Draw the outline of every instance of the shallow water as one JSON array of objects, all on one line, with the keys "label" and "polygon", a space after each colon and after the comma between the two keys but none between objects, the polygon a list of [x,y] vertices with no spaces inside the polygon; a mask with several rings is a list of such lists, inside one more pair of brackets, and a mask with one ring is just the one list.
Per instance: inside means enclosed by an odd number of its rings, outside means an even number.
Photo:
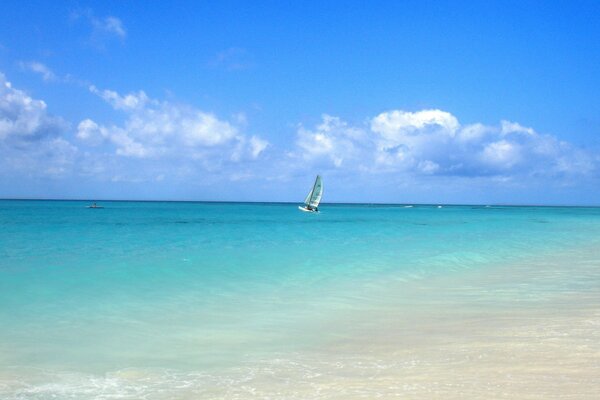
[{"label": "shallow water", "polygon": [[600,391],[600,294],[600,208],[421,206],[323,205],[320,215],[301,213],[291,204],[104,202],[105,209],[88,210],[82,202],[0,201],[0,397],[9,399],[82,398],[98,399],[247,398],[591,398]]}]

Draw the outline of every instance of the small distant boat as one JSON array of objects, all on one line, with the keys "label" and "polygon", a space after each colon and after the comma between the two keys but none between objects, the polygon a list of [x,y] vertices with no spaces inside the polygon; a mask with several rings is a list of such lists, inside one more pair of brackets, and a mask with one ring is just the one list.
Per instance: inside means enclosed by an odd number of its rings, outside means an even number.
[{"label": "small distant boat", "polygon": [[443,208],[443,206],[439,205],[437,206],[438,210],[439,208]]},{"label": "small distant boat", "polygon": [[305,206],[300,206],[298,207],[301,211],[314,213],[318,212],[318,206],[321,200],[323,193],[323,186],[322,179],[318,174],[315,181],[315,182],[311,190],[308,194],[304,201]]},{"label": "small distant boat", "polygon": [[105,207],[101,206],[98,206],[95,202],[91,205],[87,206],[87,208],[99,209],[103,209]]}]

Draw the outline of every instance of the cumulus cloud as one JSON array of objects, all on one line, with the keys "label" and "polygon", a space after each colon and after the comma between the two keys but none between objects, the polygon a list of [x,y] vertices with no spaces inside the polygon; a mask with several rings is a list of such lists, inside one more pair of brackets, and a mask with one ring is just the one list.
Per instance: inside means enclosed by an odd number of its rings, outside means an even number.
[{"label": "cumulus cloud", "polygon": [[38,100],[31,97],[21,90],[15,89],[2,73],[0,73],[0,140],[22,141],[39,139],[48,136],[56,135],[63,130],[67,129],[67,124],[60,118],[49,115],[47,111],[47,104],[42,100]]},{"label": "cumulus cloud", "polygon": [[324,114],[322,117],[322,122],[313,129],[307,129],[302,126],[299,127],[297,136],[296,145],[300,149],[299,153],[304,160],[311,161],[329,161],[336,167],[341,167],[349,161],[357,158],[362,151],[362,147],[367,144],[364,130],[361,128],[353,127],[339,118]]},{"label": "cumulus cloud", "polygon": [[256,136],[252,136],[249,141],[250,147],[250,153],[252,158],[254,159],[258,158],[263,151],[269,146],[269,142]]},{"label": "cumulus cloud", "polygon": [[501,134],[504,135],[515,133],[523,134],[532,136],[536,135],[535,131],[531,128],[522,126],[518,123],[502,120],[501,123]]},{"label": "cumulus cloud", "polygon": [[200,110],[191,106],[152,99],[142,91],[123,95],[111,90],[100,90],[93,86],[89,90],[105,101],[113,108],[124,113],[127,118],[123,125],[102,125],[90,119],[85,119],[79,123],[77,133],[79,139],[91,145],[96,145],[103,142],[110,142],[115,148],[115,153],[121,156],[139,158],[184,157],[198,160],[219,162],[225,159],[236,161],[247,159],[256,159],[270,145],[267,141],[256,136],[247,138],[234,123],[221,119],[211,113]]},{"label": "cumulus cloud", "polygon": [[34,99],[23,91],[12,87],[11,83],[0,72],[0,156],[3,174],[9,174],[13,171],[34,175],[57,176],[68,172],[75,159],[78,149],[67,140],[62,137],[63,133],[69,129],[68,124],[60,118],[49,115],[46,103],[42,100]]},{"label": "cumulus cloud", "polygon": [[100,142],[95,139],[100,139],[107,136],[106,134],[102,132],[98,124],[90,119],[85,119],[78,124],[77,131],[77,137],[82,140],[87,141],[96,141],[96,144]]},{"label": "cumulus cloud", "polygon": [[[70,173],[107,181],[131,182],[177,180],[202,180],[209,175],[240,179],[256,176],[250,165],[260,168],[259,161],[271,144],[261,136],[244,134],[247,122],[241,114],[228,120],[189,105],[152,99],[143,91],[121,94],[112,90],[101,90],[93,86],[89,87],[89,91],[100,98],[125,118],[122,122],[112,123],[100,122],[94,118],[84,118],[72,129],[63,119],[49,114],[45,102],[15,88],[0,73],[0,166],[2,175],[35,176],[62,176]],[[40,73],[45,69],[36,67]],[[71,142],[72,136],[78,145]]]},{"label": "cumulus cloud", "polygon": [[109,90],[99,90],[92,84],[89,89],[93,93],[97,95],[110,104],[114,108],[118,110],[125,110],[123,111],[139,109],[143,108],[150,100],[146,94],[142,91],[135,93],[128,94],[124,96],[120,96],[117,92]]},{"label": "cumulus cloud", "polygon": [[428,132],[440,132],[453,137],[459,126],[458,120],[450,113],[438,110],[425,110],[417,112],[410,112],[395,110],[382,113],[371,120],[371,129],[375,132],[379,133],[382,137],[393,142],[404,141],[408,137],[418,137]]},{"label": "cumulus cloud", "polygon": [[586,175],[596,170],[598,162],[592,154],[550,135],[540,134],[533,129],[512,121],[501,121],[496,127],[478,123],[463,125],[450,113],[440,110],[425,110],[414,112],[392,110],[380,114],[357,126],[352,126],[336,117],[324,115],[322,123],[311,130],[300,127],[297,133],[296,148],[291,154],[307,161],[329,160],[329,168],[368,171],[372,173],[397,172],[413,174],[472,177],[528,175],[532,176],[568,174]]},{"label": "cumulus cloud", "polygon": [[58,178],[72,173],[73,167],[77,161],[78,151],[77,147],[65,139],[59,137],[57,138],[50,138],[34,143],[29,143],[23,146],[16,148],[8,147],[0,143],[0,175],[12,175],[17,174],[21,177],[37,177]]},{"label": "cumulus cloud", "polygon": [[480,155],[482,162],[496,167],[500,169],[509,169],[520,161],[521,161],[521,150],[518,144],[505,140],[499,140],[485,145]]},{"label": "cumulus cloud", "polygon": [[[382,113],[371,119],[370,123],[371,137],[375,142],[377,151],[376,156],[378,164],[405,169],[415,168],[431,173],[434,158],[439,171],[441,153],[450,142],[454,141],[459,127],[458,120],[450,113],[438,110],[425,110],[417,112],[408,112],[395,110]],[[430,167],[418,167],[425,164]]]},{"label": "cumulus cloud", "polygon": [[[57,177],[73,174],[110,182],[152,182],[163,185],[172,182],[200,182],[207,186],[228,179],[239,183],[254,179],[292,181],[301,170],[303,177],[308,169],[326,174],[333,174],[349,183],[366,181],[385,186],[390,182],[412,182],[419,187],[424,182],[464,182],[476,182],[488,184],[509,185],[514,182],[573,182],[578,177],[598,179],[600,158],[597,154],[514,121],[502,120],[496,124],[464,123],[447,111],[432,109],[417,111],[389,110],[357,123],[351,123],[339,117],[325,114],[314,126],[299,125],[293,141],[288,147],[278,148],[262,137],[247,132],[249,123],[243,113],[224,118],[190,105],[152,98],[143,91],[126,93],[89,86],[89,91],[113,109],[118,118],[114,123],[86,117],[72,128],[61,118],[51,115],[45,102],[13,87],[0,72],[0,175]],[[39,63],[22,64],[48,80],[57,79],[50,69]]]}]

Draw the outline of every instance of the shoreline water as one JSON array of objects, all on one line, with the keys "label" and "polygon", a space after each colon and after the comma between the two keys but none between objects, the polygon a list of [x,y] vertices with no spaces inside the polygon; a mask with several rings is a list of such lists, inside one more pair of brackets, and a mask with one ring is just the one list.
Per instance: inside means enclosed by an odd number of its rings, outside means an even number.
[{"label": "shoreline water", "polygon": [[[576,239],[598,228],[585,217],[564,226],[547,214],[524,217],[517,215],[515,222],[532,221],[533,233],[545,235],[541,240],[528,241],[526,235],[499,244],[480,242],[476,254],[469,244],[472,226],[457,224],[455,216],[437,220],[437,225],[423,226],[428,238],[439,229],[443,238],[465,235],[465,240],[427,246],[420,252],[363,253],[368,247],[356,249],[354,236],[340,236],[341,250],[358,252],[349,256],[372,255],[372,265],[347,264],[353,257],[341,258],[317,251],[316,255],[334,257],[322,265],[310,257],[283,275],[271,276],[278,269],[268,269],[257,278],[228,269],[208,283],[223,285],[222,278],[235,279],[235,286],[213,288],[209,298],[199,297],[204,286],[186,286],[187,279],[213,279],[210,274],[194,275],[187,262],[149,267],[131,265],[128,257],[115,267],[90,264],[76,276],[72,268],[62,272],[62,265],[26,272],[12,265],[14,276],[1,269],[9,283],[22,274],[27,294],[84,284],[85,292],[64,292],[58,297],[43,297],[48,315],[31,316],[25,312],[41,310],[41,304],[15,304],[25,322],[0,314],[4,321],[12,321],[20,337],[0,333],[0,396],[9,399],[45,399],[53,396],[69,399],[145,398],[149,399],[256,398],[453,398],[592,399],[600,389],[594,378],[600,374],[600,244],[593,236],[578,244]],[[369,247],[379,252],[390,247],[382,235],[400,229],[409,216],[404,215],[389,229],[383,224],[366,236]],[[403,261],[420,254],[415,268],[404,270],[387,266],[394,258]],[[111,295],[100,301],[76,306],[68,298],[81,302],[105,292]],[[269,241],[239,242],[234,235],[232,241],[250,249],[268,245]],[[112,286],[99,288],[84,281],[89,274]],[[27,328],[50,327],[46,333],[32,332],[30,337],[22,337]],[[403,248],[423,240],[398,236]],[[125,344],[148,340],[147,345],[127,350]],[[33,286],[28,281],[43,273],[43,281]],[[65,323],[58,334],[50,324]],[[171,279],[177,285],[171,290],[164,279]],[[64,366],[54,357],[62,350]],[[219,247],[233,257],[237,250]],[[70,275],[73,280],[68,286],[61,282]],[[505,232],[519,232],[514,228],[511,222]],[[374,237],[382,239],[382,246],[375,246]],[[502,214],[503,223],[515,216]],[[69,340],[57,343],[59,333]],[[348,221],[362,221],[363,213]],[[139,297],[151,289],[152,297]],[[22,346],[23,352],[14,352],[15,345]],[[66,248],[80,259],[79,251]],[[553,237],[557,226],[562,235]],[[92,359],[103,354],[105,361]],[[485,227],[495,227],[492,219]],[[16,264],[20,259],[9,253]],[[134,291],[132,298],[124,290]]]},{"label": "shoreline water", "polygon": [[[346,337],[337,337],[313,349],[281,354],[277,357],[242,362],[235,366],[212,372],[151,368],[147,369],[131,368],[90,375],[73,372],[52,373],[48,371],[20,369],[2,373],[0,392],[6,399],[69,398],[146,398],[150,399],[255,398],[283,396],[287,398],[396,398],[431,398],[594,399],[600,389],[596,378],[600,373],[600,290],[600,271],[592,254],[587,258],[583,249],[572,249],[579,257],[574,260],[571,254],[552,255],[551,262],[539,256],[513,265],[503,265],[484,271],[460,271],[450,277],[424,280],[420,285],[412,285],[406,297],[415,303],[401,306],[394,301],[356,315],[352,312],[329,323],[333,326],[349,326],[351,333]],[[576,280],[580,282],[577,288],[539,287],[540,280],[556,285],[555,275],[569,274],[567,262],[590,266]],[[454,291],[452,295],[445,294],[436,298],[436,290]],[[527,288],[532,285],[538,287],[537,296]],[[524,275],[523,268],[537,268]]]}]

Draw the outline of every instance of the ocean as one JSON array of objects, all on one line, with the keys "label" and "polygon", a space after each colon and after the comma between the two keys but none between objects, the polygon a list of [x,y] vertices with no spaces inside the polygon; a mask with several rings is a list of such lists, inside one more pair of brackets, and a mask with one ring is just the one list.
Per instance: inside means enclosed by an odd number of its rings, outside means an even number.
[{"label": "ocean", "polygon": [[600,385],[600,207],[552,207],[322,204],[319,214],[301,213],[296,204],[103,201],[103,209],[87,209],[88,202],[0,200],[0,399],[365,399],[382,398],[449,399],[454,398],[597,399]]}]

